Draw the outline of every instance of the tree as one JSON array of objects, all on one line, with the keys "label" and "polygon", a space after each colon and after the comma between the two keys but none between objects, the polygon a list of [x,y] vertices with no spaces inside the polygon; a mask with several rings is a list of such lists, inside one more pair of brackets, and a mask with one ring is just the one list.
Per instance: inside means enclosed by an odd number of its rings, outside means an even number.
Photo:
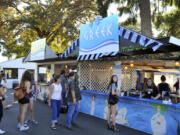
[{"label": "tree", "polygon": [[151,16],[151,11],[150,0],[139,0],[140,17],[141,19],[141,32],[142,34],[147,36],[152,37],[152,31]]},{"label": "tree", "polygon": [[[121,23],[121,25],[128,26],[128,27],[131,26],[137,25],[138,19],[140,13],[141,25],[141,33],[147,36],[153,37],[152,36],[152,28],[151,23],[153,23],[158,30],[163,31],[159,36],[165,35],[175,35],[175,33],[178,38],[180,36],[178,35],[177,34],[178,28],[173,26],[175,24],[172,22],[176,22],[177,25],[179,23],[177,18],[175,18],[175,16],[177,17],[179,12],[177,11],[173,11],[170,13],[167,12],[167,8],[171,7],[175,7],[178,11],[180,8],[180,0],[159,0],[155,1],[145,0],[116,0],[116,2],[120,4],[119,5],[120,16],[125,15],[123,14],[129,15],[129,16],[125,22]],[[163,23],[160,24],[161,21],[163,21]],[[170,22],[170,19],[174,19],[172,20]]]},{"label": "tree", "polygon": [[174,36],[178,38],[180,38],[180,10],[178,9],[176,9],[172,11],[171,12],[166,14],[162,16],[161,14],[158,15],[155,20],[154,23],[157,29],[161,31],[159,35],[160,37],[163,36]]},{"label": "tree", "polygon": [[98,8],[99,15],[100,15],[104,18],[105,16],[106,18],[108,14],[107,11],[109,7],[109,5],[114,1],[112,0],[96,0],[96,1]]},{"label": "tree", "polygon": [[180,0],[158,0],[161,1],[163,5],[168,6],[166,5],[172,6],[176,6],[174,7],[180,8]]},{"label": "tree", "polygon": [[[4,40],[5,42],[4,48],[7,50],[4,55],[15,53],[18,57],[23,56],[27,54],[27,50],[30,50],[31,42],[36,40],[39,38],[46,38],[48,45],[56,52],[62,52],[66,48],[78,37],[79,33],[78,29],[80,25],[93,20],[96,13],[96,6],[94,1],[89,0],[83,1],[85,0],[73,0],[69,1],[65,0],[46,0],[43,4],[41,0],[22,0],[19,2],[25,4],[24,10],[20,10],[16,8],[13,8],[15,13],[13,17],[7,19],[8,25],[8,30],[11,34],[12,40],[8,41]],[[7,9],[12,11],[12,7]],[[13,46],[13,51],[9,49]]]},{"label": "tree", "polygon": [[141,26],[141,32],[142,34],[147,36],[152,37],[152,32],[151,15],[151,9],[150,0],[114,0],[119,4],[119,8],[120,16],[127,14],[129,15],[128,19],[124,22],[121,22],[123,26],[124,25],[137,25],[138,17],[138,16],[140,12]]}]

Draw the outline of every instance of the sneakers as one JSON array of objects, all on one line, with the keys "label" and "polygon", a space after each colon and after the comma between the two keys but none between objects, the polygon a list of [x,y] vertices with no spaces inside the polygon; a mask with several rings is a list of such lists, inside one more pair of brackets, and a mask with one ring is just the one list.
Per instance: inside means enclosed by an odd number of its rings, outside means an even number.
[{"label": "sneakers", "polygon": [[31,124],[36,124],[37,126],[38,122],[39,121],[33,120],[26,120],[24,123],[27,125],[33,123]]},{"label": "sneakers", "polygon": [[32,121],[30,120],[25,120],[24,124],[26,124],[26,125],[30,123]]},{"label": "sneakers", "polygon": [[4,131],[0,129],[0,134],[5,134],[5,131]]},{"label": "sneakers", "polygon": [[37,125],[38,123],[38,121],[34,120],[32,120],[32,123]]},{"label": "sneakers", "polygon": [[25,131],[29,129],[28,125],[27,127],[23,126],[21,126],[20,129],[20,131]]}]

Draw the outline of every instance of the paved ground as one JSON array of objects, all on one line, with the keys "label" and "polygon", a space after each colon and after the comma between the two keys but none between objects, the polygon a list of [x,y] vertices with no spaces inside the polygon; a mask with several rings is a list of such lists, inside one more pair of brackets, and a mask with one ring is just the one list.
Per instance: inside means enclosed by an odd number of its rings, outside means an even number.
[{"label": "paved ground", "polygon": [[[70,131],[63,127],[64,126],[59,126],[56,131],[52,131],[50,128],[51,109],[45,104],[41,102],[36,102],[35,107],[35,113],[36,117],[40,124],[36,125],[30,125],[30,129],[28,131],[22,132],[18,131],[17,127],[16,129],[17,121],[16,121],[18,110],[18,104],[14,104],[9,110],[5,110],[3,119],[0,125],[2,125],[0,127],[8,133],[5,134],[10,135],[60,135],[109,135],[147,135],[146,133],[140,132],[126,127],[120,126],[120,132],[118,133],[114,133],[106,129],[106,121],[87,115],[80,113],[78,117],[76,122],[79,126],[73,128],[73,131]],[[13,102],[12,93],[13,92],[9,90],[7,100],[7,104],[9,104]],[[60,123],[65,124],[66,118],[66,114],[61,114],[60,119],[59,118]]]}]

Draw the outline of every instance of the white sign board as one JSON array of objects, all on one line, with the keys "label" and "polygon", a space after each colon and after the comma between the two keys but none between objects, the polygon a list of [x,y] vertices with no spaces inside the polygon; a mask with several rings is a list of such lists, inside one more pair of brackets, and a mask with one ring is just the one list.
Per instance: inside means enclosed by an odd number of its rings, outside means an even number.
[{"label": "white sign board", "polygon": [[46,42],[46,38],[45,38],[43,39],[42,39],[32,42],[31,51],[31,61],[36,60],[41,60],[45,59],[45,52]]},{"label": "white sign board", "polygon": [[46,74],[46,69],[48,68],[44,67],[39,67],[39,73],[42,74]]}]

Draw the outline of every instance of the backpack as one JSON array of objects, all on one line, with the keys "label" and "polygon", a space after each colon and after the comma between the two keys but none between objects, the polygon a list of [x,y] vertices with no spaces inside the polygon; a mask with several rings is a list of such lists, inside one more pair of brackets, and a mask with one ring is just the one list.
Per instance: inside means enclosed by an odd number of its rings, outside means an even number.
[{"label": "backpack", "polygon": [[22,88],[18,87],[13,90],[15,90],[14,95],[14,101],[20,100],[20,99],[24,98],[25,94]]}]

